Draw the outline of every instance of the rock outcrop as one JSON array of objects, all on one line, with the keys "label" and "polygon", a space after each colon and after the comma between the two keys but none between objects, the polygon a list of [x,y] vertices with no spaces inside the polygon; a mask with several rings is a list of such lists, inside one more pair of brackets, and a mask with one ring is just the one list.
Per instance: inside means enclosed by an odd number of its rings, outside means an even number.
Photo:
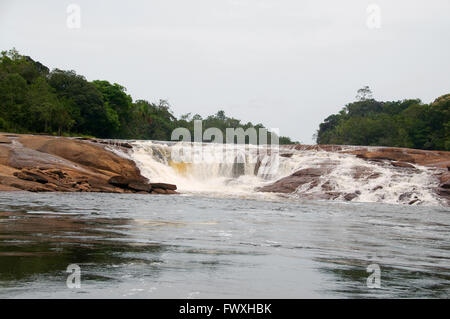
[{"label": "rock outcrop", "polygon": [[[97,140],[28,135],[2,134],[0,138],[0,191],[9,191],[20,190],[36,192],[90,192],[175,194],[176,185],[165,187],[159,185],[153,187],[149,180],[143,177],[133,161],[118,155],[106,149],[106,143],[101,143]],[[121,143],[114,146],[125,151],[130,148],[128,143]],[[171,192],[158,192],[159,189],[167,189]]]},{"label": "rock outcrop", "polygon": [[[350,154],[367,161],[373,162],[379,165],[389,165],[397,170],[406,170],[412,173],[419,172],[414,165],[426,166],[434,169],[434,175],[437,181],[441,182],[435,190],[436,194],[450,203],[450,152],[440,151],[429,151],[403,148],[383,147],[370,147],[327,145],[297,145],[293,146],[279,147],[283,152],[288,150],[309,151],[320,151]],[[325,161],[312,168],[308,168],[299,170],[294,173],[275,182],[260,188],[259,191],[264,192],[291,193],[300,191],[303,197],[311,199],[334,199],[339,198],[350,201],[358,197],[358,191],[351,193],[345,193],[335,190],[329,182],[324,182],[322,178],[328,174],[337,165],[332,161]],[[379,173],[373,171],[369,168],[365,166],[354,166],[351,171],[351,175],[354,180],[370,181],[379,177]],[[412,205],[420,201],[411,194],[405,193],[400,196],[400,200]],[[376,185],[372,191],[383,189],[384,185]]]},{"label": "rock outcrop", "polygon": [[301,151],[312,150],[353,154],[362,159],[377,161],[378,160],[384,160],[414,164],[433,167],[446,168],[450,167],[450,152],[446,151],[433,151],[413,149],[406,148],[384,147],[347,146],[335,145],[296,145],[286,147]]}]

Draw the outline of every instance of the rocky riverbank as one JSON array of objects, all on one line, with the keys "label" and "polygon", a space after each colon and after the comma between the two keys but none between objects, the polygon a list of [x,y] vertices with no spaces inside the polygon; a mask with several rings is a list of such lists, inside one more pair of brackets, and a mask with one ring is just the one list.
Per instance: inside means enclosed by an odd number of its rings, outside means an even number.
[{"label": "rocky riverbank", "polygon": [[[59,137],[13,134],[2,133],[0,137],[0,191],[64,192],[100,192],[123,193],[162,194],[177,194],[175,185],[160,183],[151,183],[147,178],[143,177],[133,161],[112,152],[102,140],[80,139]],[[117,149],[126,152],[130,146],[125,143],[113,146]]]},{"label": "rocky riverbank", "polygon": [[[177,185],[161,183],[153,183],[143,176],[134,161],[119,153],[129,154],[133,146],[125,141],[12,134],[0,133],[0,191],[67,192],[98,192],[160,194],[177,194]],[[280,155],[285,158],[289,158],[301,151],[314,160],[314,165],[307,165],[291,174],[256,190],[263,192],[294,193],[301,189],[301,198],[320,199],[358,200],[362,195],[357,187],[341,187],[335,180],[344,177],[349,178],[349,184],[363,186],[368,193],[379,193],[382,197],[391,193],[386,183],[402,183],[404,178],[421,175],[424,171],[423,166],[428,167],[432,175],[433,194],[450,204],[450,152],[438,151],[428,151],[402,148],[323,145],[293,145],[280,147]],[[417,190],[412,187],[397,193],[398,202],[409,204],[421,204],[421,196],[417,196]],[[350,163],[339,161],[335,154],[345,155],[360,160],[350,161],[351,165],[345,171],[341,172],[342,167]],[[386,170],[394,180],[384,180],[382,174]],[[330,175],[338,175],[334,180],[326,181]],[[334,156],[318,156],[323,151]],[[257,175],[260,163],[254,168]]]},{"label": "rocky riverbank", "polygon": [[[292,155],[292,150],[301,151],[321,151],[354,155],[356,157],[383,167],[393,168],[396,172],[413,174],[418,172],[415,165],[424,166],[430,168],[436,181],[435,194],[450,205],[450,152],[442,151],[430,151],[402,148],[326,145],[294,145],[280,148],[281,156],[288,157]],[[320,191],[307,193],[310,199],[333,199],[340,198],[350,201],[358,197],[360,192],[343,193],[333,188],[328,181],[323,183],[322,177],[327,175],[336,168],[337,162],[325,160],[314,167],[298,170],[292,174],[273,183],[260,188],[259,191],[265,192],[288,193],[293,193],[300,187],[306,187],[310,189],[315,189],[320,185]],[[350,173],[354,181],[370,181],[376,179],[381,176],[378,172],[366,166],[353,166]],[[400,195],[400,200],[409,204],[414,204],[420,201],[411,190]],[[373,188],[374,192],[386,185],[378,185]]]}]

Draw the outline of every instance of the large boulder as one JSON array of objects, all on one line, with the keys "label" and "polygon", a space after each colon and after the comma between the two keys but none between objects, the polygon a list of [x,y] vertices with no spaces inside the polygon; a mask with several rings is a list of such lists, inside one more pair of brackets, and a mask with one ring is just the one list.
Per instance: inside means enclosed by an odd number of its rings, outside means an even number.
[{"label": "large boulder", "polygon": [[108,183],[114,186],[121,187],[123,188],[128,187],[129,183],[131,183],[134,181],[122,176],[118,175],[120,176],[112,176],[108,181]]},{"label": "large boulder", "polygon": [[101,173],[105,171],[110,173],[136,179],[142,178],[139,171],[134,162],[107,150],[102,146],[88,142],[74,139],[64,138],[56,138],[40,136],[21,136],[18,141],[27,148],[38,151],[42,153],[50,154],[77,164],[97,171]]},{"label": "large boulder", "polygon": [[290,193],[294,192],[297,188],[305,184],[310,183],[313,187],[318,185],[319,178],[329,173],[332,168],[326,165],[321,167],[311,168],[302,169],[287,177],[281,179],[269,185],[264,186],[258,189],[259,191],[264,192]]},{"label": "large boulder", "polygon": [[114,186],[122,188],[129,189],[136,191],[140,191],[149,192],[151,191],[152,187],[144,178],[138,179],[132,179],[122,176],[112,176],[108,181],[108,183]]},{"label": "large boulder", "polygon": [[151,187],[154,189],[172,190],[174,191],[177,190],[177,186],[173,184],[161,183],[151,183]]},{"label": "large boulder", "polygon": [[152,187],[150,184],[142,182],[137,181],[128,184],[128,188],[134,190],[134,191],[147,192],[151,192],[152,188]]},{"label": "large boulder", "polygon": [[[45,136],[17,135],[14,143],[0,143],[0,191],[22,190],[39,192],[48,191],[73,192],[150,193],[152,189],[147,179],[141,175],[139,170],[133,161],[118,155],[108,150],[106,146],[93,144],[90,140],[86,141],[77,139]],[[176,189],[175,185],[163,184],[159,187],[166,189]],[[126,149],[126,144],[118,146]]]}]

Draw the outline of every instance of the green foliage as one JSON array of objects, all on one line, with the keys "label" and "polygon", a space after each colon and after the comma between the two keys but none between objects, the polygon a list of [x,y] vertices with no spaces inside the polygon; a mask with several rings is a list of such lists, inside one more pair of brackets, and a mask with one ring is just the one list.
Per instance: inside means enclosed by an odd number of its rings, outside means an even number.
[{"label": "green foliage", "polygon": [[[188,114],[181,116],[179,120],[174,116],[167,101],[161,99],[157,104],[142,100],[133,101],[132,97],[126,93],[126,88],[116,83],[112,84],[107,81],[97,80],[90,82],[74,71],[67,71],[56,69],[51,71],[45,66],[29,57],[20,55],[16,50],[7,51],[1,52],[0,61],[0,130],[21,133],[43,133],[67,136],[92,136],[108,138],[170,140],[172,131],[178,127],[184,127],[193,132],[194,120],[202,120],[202,116]],[[225,111],[220,111],[213,115],[209,116],[204,120],[203,128],[216,127],[220,129],[225,137],[225,129],[241,127],[245,129],[252,127],[264,127],[260,124],[253,126],[252,123],[243,124],[239,120],[225,116]],[[288,137],[280,137],[280,143],[293,143]]]},{"label": "green foliage", "polygon": [[424,104],[418,99],[388,102],[381,102],[367,97],[371,91],[366,87],[358,91],[358,95],[364,95],[365,97],[347,105],[338,113],[328,117],[320,124],[317,136],[317,144],[369,145],[403,147],[423,149],[450,150],[450,118],[449,114],[450,104],[450,93],[440,97],[430,104]]},{"label": "green foliage", "polygon": [[[262,144],[266,142],[259,140],[258,129],[262,129],[266,128],[261,124],[254,125],[250,122],[246,123],[242,123],[240,120],[230,117],[226,117],[224,110],[219,110],[215,115],[211,115],[203,119],[200,115],[196,114],[193,116],[189,113],[181,116],[180,120],[176,121],[178,127],[185,127],[190,131],[192,140],[194,140],[194,120],[202,120],[202,126],[203,130],[207,130],[209,128],[218,128],[222,133],[223,137],[223,141],[225,141],[226,133],[226,128],[234,128],[232,129],[242,128],[244,132],[253,127],[256,131],[256,135],[258,144]],[[288,137],[283,136],[279,136],[279,144],[299,144],[299,142],[294,142]],[[267,135],[267,144],[271,144],[271,138]],[[249,136],[245,136],[245,143],[249,143]],[[236,137],[234,142],[238,142]]]}]

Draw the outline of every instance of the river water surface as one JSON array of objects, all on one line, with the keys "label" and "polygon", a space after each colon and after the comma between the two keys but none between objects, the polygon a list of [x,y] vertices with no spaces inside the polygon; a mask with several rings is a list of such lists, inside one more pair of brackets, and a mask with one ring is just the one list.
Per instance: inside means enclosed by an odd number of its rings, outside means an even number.
[{"label": "river water surface", "polygon": [[[450,289],[450,209],[438,206],[410,206],[375,203],[352,203],[282,199],[274,201],[237,198],[219,198],[185,195],[91,194],[87,193],[69,194],[37,194],[21,193],[0,193],[0,298],[99,298],[285,298],[324,297],[328,298],[391,297],[430,297],[449,298]],[[69,275],[66,271],[69,264],[77,264],[81,269],[81,288],[68,288],[66,282]],[[381,288],[369,288],[367,266],[377,264],[380,268]]]}]

